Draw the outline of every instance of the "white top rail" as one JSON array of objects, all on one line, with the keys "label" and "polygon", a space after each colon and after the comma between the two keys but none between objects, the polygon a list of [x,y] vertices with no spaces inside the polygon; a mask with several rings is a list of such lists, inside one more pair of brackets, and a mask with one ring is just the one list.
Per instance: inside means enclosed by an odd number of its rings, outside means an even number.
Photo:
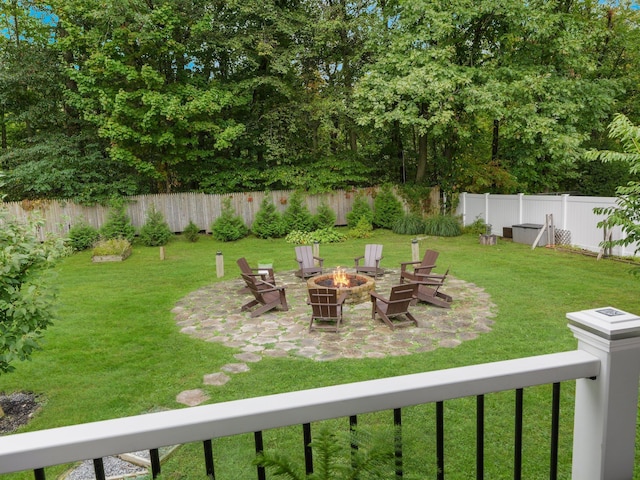
[{"label": "white top rail", "polygon": [[82,460],[100,458],[116,454],[187,443],[334,418],[435,402],[495,392],[597,376],[600,369],[600,360],[591,354],[579,350],[573,351],[360,382],[253,398],[51,429],[0,437],[0,474],[40,468]]}]

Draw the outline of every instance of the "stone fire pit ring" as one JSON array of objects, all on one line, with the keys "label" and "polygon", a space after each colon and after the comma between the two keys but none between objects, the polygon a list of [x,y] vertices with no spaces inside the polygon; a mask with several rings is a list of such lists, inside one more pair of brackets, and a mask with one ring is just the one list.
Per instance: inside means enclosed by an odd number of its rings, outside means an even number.
[{"label": "stone fire pit ring", "polygon": [[344,303],[355,304],[363,303],[370,300],[370,293],[375,290],[375,282],[374,278],[364,275],[352,273],[346,273],[347,278],[353,283],[357,283],[357,285],[349,287],[340,287],[338,288],[322,284],[333,280],[333,273],[328,273],[309,278],[307,281],[307,288],[336,288],[339,294],[348,293]]}]

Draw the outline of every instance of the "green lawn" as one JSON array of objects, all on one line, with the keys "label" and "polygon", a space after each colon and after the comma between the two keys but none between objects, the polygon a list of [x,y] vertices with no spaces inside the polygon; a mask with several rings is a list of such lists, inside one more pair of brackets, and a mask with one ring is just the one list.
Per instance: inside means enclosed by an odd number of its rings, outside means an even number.
[{"label": "green lawn", "polygon": [[[32,391],[41,395],[45,406],[22,432],[138,414],[162,408],[185,408],[174,400],[182,390],[204,388],[215,402],[555,352],[574,349],[577,344],[566,325],[566,312],[609,306],[640,314],[639,278],[629,275],[629,264],[546,249],[501,241],[495,246],[481,246],[475,236],[451,238],[428,238],[420,242],[420,254],[427,248],[439,250],[439,272],[450,266],[452,275],[485,288],[499,309],[492,331],[457,347],[402,357],[318,362],[295,357],[263,359],[222,387],[203,386],[203,375],[219,370],[222,365],[235,362],[235,349],[181,335],[170,311],[178,300],[189,292],[209,284],[238,277],[235,260],[244,255],[252,266],[263,258],[274,258],[276,272],[296,268],[293,246],[281,240],[244,239],[227,245],[206,237],[193,244],[178,238],[166,247],[166,260],[160,261],[158,249],[136,246],[133,255],[123,263],[92,264],[88,252],[73,255],[61,262],[57,281],[60,289],[59,318],[46,334],[44,348],[29,362],[18,364],[16,372],[2,376],[1,392]],[[503,478],[512,466],[513,391],[490,396],[487,400],[487,444],[496,444],[487,459],[487,478]],[[539,478],[539,472],[546,472],[550,387],[526,389],[525,462],[525,478]],[[457,471],[447,471],[447,478],[468,478],[474,463],[474,399],[446,402],[447,459],[458,464]],[[404,410],[407,478],[423,478],[434,473],[433,405]],[[400,262],[411,260],[411,237],[375,230],[373,238],[320,246],[326,266],[352,266],[354,257],[363,253],[366,242],[384,244],[383,267],[398,269]],[[216,478],[252,478],[252,445],[249,438],[215,440]],[[200,445],[186,445],[163,468],[165,478],[205,478]],[[573,384],[563,385],[561,473],[566,477],[570,461]],[[287,451],[292,444],[299,451],[299,436],[292,440],[289,429],[264,434],[268,447]],[[380,428],[390,421],[391,411],[363,417],[362,422]],[[225,261],[225,277],[216,279],[216,251],[222,251]],[[46,473],[50,478],[62,470],[61,466]],[[29,471],[20,478],[33,478]]]}]

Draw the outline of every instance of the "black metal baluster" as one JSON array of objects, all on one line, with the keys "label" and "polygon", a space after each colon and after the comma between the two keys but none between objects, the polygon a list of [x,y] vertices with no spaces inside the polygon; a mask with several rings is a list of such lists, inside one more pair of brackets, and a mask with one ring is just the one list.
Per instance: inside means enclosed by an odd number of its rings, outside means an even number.
[{"label": "black metal baluster", "polygon": [[45,472],[44,468],[39,468],[34,470],[34,474],[35,480],[46,480]]},{"label": "black metal baluster", "polygon": [[106,480],[105,472],[104,467],[104,463],[102,458],[98,458],[93,460],[94,469],[96,480]]},{"label": "black metal baluster", "polygon": [[444,480],[445,476],[444,471],[444,403],[441,401],[436,403],[436,430],[437,442],[436,446],[437,462],[437,480]]},{"label": "black metal baluster", "polygon": [[550,480],[557,480],[558,470],[558,456],[559,434],[560,404],[560,383],[554,383],[553,386],[552,413],[551,440],[550,478]]},{"label": "black metal baluster", "polygon": [[[256,455],[262,453],[264,450],[263,438],[262,431],[254,432],[254,439]],[[265,468],[261,465],[257,465],[257,472],[258,480],[266,480],[266,473]]]},{"label": "black metal baluster", "polygon": [[313,472],[313,458],[311,444],[312,439],[311,434],[311,426],[308,422],[303,425],[304,448],[305,462],[305,468],[307,476]]},{"label": "black metal baluster", "polygon": [[478,395],[476,398],[477,409],[476,416],[477,414],[476,424],[477,422],[476,431],[476,479],[480,480],[484,479],[484,439],[485,425],[484,410],[485,402],[484,395]]},{"label": "black metal baluster", "polygon": [[514,454],[514,480],[521,480],[522,476],[522,446],[523,424],[523,388],[516,389],[515,420],[515,431]]},{"label": "black metal baluster", "polygon": [[394,442],[395,450],[394,454],[395,458],[395,470],[396,478],[402,478],[403,476],[402,442],[402,420],[401,409],[397,408],[398,409],[394,409]]},{"label": "black metal baluster", "polygon": [[151,449],[150,451],[150,455],[152,471],[152,478],[157,478],[157,477],[161,472],[161,467],[159,455],[159,450],[157,449]]},{"label": "black metal baluster", "polygon": [[357,443],[355,440],[354,436],[358,434],[356,433],[357,423],[357,415],[353,415],[349,417],[349,425],[351,437],[351,465],[355,470],[356,464],[355,455],[359,448]]},{"label": "black metal baluster", "polygon": [[212,447],[212,440],[204,440],[203,445],[205,460],[205,464],[206,474],[210,480],[215,480],[214,463]]}]

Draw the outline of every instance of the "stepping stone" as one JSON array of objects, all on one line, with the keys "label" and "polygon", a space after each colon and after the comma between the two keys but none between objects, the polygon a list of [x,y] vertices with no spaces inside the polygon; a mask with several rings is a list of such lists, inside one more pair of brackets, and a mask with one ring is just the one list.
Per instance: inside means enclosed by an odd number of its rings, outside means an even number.
[{"label": "stepping stone", "polygon": [[202,403],[210,398],[205,392],[200,389],[196,389],[194,390],[190,390],[184,391],[178,394],[176,398],[176,402],[190,406],[194,406],[198,405]]},{"label": "stepping stone", "polygon": [[221,370],[231,373],[237,373],[246,372],[250,370],[248,366],[246,364],[242,363],[235,363],[233,364],[227,364],[221,367]]},{"label": "stepping stone", "polygon": [[254,362],[259,362],[262,358],[261,356],[253,353],[242,353],[240,354],[235,354],[234,357],[238,360],[245,362],[256,363]]},{"label": "stepping stone", "polygon": [[230,379],[230,377],[223,373],[219,372],[219,373],[208,374],[204,376],[203,381],[204,384],[207,385],[221,386],[227,383]]}]

